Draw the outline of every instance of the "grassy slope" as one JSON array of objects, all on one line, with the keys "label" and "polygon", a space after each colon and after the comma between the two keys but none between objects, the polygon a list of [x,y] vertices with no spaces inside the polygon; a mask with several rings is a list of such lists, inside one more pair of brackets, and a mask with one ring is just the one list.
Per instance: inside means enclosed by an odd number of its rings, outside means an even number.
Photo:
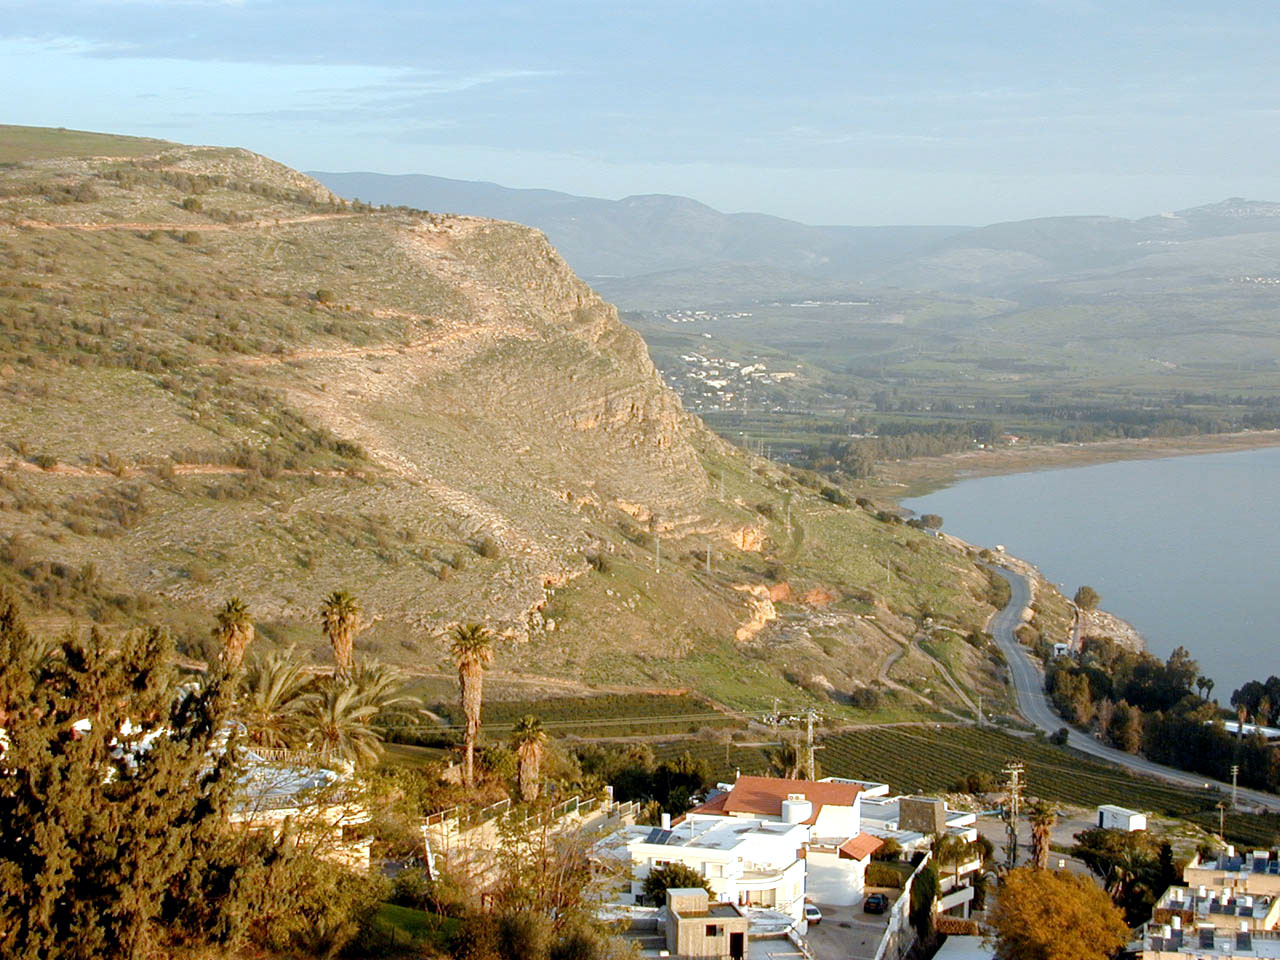
[{"label": "grassy slope", "polygon": [[[933,715],[932,699],[961,711],[965,706],[941,682],[937,663],[908,641],[924,608],[964,630],[983,623],[982,579],[967,560],[920,534],[795,491],[790,533],[781,519],[789,479],[717,441],[659,385],[640,339],[562,264],[540,236],[521,227],[408,212],[353,210],[301,175],[243,151],[176,147],[153,159],[40,160],[0,169],[0,433],[9,461],[0,474],[0,574],[51,624],[93,615],[125,623],[158,618],[174,625],[194,650],[208,629],[207,611],[229,593],[245,595],[261,622],[264,643],[300,643],[324,659],[313,612],[321,595],[341,585],[356,592],[377,622],[357,642],[362,651],[428,671],[449,669],[439,632],[458,620],[488,618],[517,641],[503,645],[496,669],[603,683],[693,687],[752,711],[780,698],[853,715],[845,695],[875,681],[880,663],[900,648],[877,717]],[[770,564],[798,596],[815,589],[831,596],[827,606],[780,600],[779,622],[744,642],[734,632],[757,611],[739,587],[769,583]],[[997,696],[998,682],[983,656],[965,647],[946,657],[963,685]],[[98,149],[74,134],[30,136],[47,154]],[[662,571],[644,534],[653,513],[662,539]],[[585,557],[607,555],[608,572],[591,571]],[[480,555],[484,538],[495,540],[497,556]]]},{"label": "grassy slope", "polygon": [[0,124],[0,164],[65,157],[94,156],[134,157],[152,155],[173,144],[161,140],[70,130]]}]

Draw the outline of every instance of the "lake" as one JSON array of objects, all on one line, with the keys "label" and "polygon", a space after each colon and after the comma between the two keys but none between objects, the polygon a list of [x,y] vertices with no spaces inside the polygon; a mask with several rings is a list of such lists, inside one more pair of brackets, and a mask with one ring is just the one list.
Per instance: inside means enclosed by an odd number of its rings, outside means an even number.
[{"label": "lake", "polygon": [[1101,594],[1101,607],[1132,623],[1143,634],[1149,651],[1164,658],[1179,644],[1186,647],[1216,684],[1212,695],[1224,704],[1242,683],[1280,673],[1280,641],[1276,635],[1280,611],[1280,446],[1240,452],[1115,462],[1091,466],[970,479],[928,495],[902,501],[914,512],[941,514],[945,531],[980,546],[1003,544],[1008,552],[1036,565],[1070,597],[1081,584],[1091,585]]}]

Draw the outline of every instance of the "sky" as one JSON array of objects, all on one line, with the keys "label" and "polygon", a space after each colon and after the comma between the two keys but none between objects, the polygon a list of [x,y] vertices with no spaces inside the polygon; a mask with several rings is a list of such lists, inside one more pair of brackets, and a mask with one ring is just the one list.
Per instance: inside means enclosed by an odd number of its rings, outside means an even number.
[{"label": "sky", "polygon": [[758,211],[819,224],[977,224],[1042,216],[1097,214],[1138,217],[1237,196],[1280,201],[1280,69],[1280,9],[1270,0],[1171,3],[1112,0],[757,2],[562,2],[558,0],[368,0],[359,4],[306,0],[0,0],[0,122],[75,128],[247,147],[300,169],[427,174],[613,198],[646,193],[686,194],[725,211]]}]

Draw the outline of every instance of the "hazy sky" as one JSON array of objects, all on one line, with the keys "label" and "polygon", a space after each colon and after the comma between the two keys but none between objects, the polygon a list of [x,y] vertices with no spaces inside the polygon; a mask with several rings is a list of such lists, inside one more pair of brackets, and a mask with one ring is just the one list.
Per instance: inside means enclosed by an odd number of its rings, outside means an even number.
[{"label": "hazy sky", "polygon": [[609,197],[658,192],[687,194],[725,210],[757,210],[817,223],[978,223],[1055,214],[1098,213],[1139,216],[1238,195],[1280,201],[1280,9],[1272,0],[1178,3],[1072,0],[1029,2],[644,2],[368,0],[360,4],[302,0],[0,0],[0,84],[8,122],[92,129],[248,147],[302,169],[416,172]]}]

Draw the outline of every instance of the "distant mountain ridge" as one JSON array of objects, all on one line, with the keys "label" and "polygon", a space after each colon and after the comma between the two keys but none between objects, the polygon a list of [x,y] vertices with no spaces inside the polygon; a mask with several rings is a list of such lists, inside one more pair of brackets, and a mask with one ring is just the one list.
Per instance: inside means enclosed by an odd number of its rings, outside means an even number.
[{"label": "distant mountain ridge", "polygon": [[428,176],[322,172],[311,174],[335,192],[367,201],[517,221],[541,229],[571,265],[605,295],[625,307],[640,308],[740,302],[760,297],[835,294],[855,288],[900,287],[928,290],[959,290],[1005,297],[1030,285],[1066,281],[1130,283],[1135,269],[1142,277],[1179,276],[1198,269],[1213,277],[1271,269],[1280,255],[1280,204],[1237,198],[1134,220],[1107,216],[1067,216],[997,223],[984,226],[813,226],[763,214],[725,214],[688,197],[660,195],[631,196],[617,201]]},{"label": "distant mountain ridge", "polygon": [[405,205],[430,210],[520,222],[541,229],[571,265],[609,297],[634,285],[637,278],[653,275],[652,285],[665,286],[673,276],[731,294],[742,281],[757,286],[754,267],[764,266],[783,275],[794,274],[796,289],[812,289],[815,283],[843,285],[856,276],[969,229],[961,226],[814,226],[759,213],[725,214],[688,197],[665,195],[638,195],[615,200],[576,196],[549,190],[507,188],[493,183],[465,181],[422,175],[312,172],[312,176],[339,194],[377,204]]}]

